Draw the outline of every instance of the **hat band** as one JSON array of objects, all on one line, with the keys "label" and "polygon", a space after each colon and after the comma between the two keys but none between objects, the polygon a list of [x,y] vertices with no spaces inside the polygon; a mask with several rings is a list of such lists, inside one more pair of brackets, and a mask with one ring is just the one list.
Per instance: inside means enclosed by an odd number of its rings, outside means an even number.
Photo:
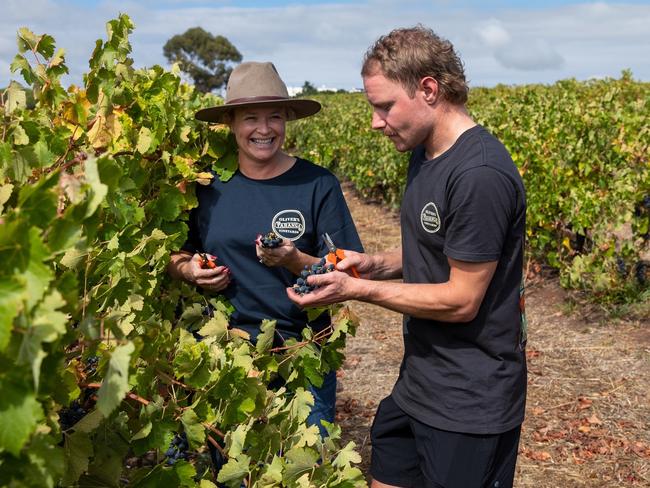
[{"label": "hat band", "polygon": [[226,101],[226,105],[240,103],[251,103],[267,101],[282,101],[289,100],[289,98],[277,96],[256,96],[252,97],[244,97]]}]

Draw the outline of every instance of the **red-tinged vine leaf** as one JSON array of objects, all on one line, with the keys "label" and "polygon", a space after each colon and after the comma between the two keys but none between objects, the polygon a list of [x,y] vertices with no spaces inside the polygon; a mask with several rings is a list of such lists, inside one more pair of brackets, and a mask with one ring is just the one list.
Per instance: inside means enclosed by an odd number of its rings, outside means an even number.
[{"label": "red-tinged vine leaf", "polygon": [[642,442],[638,441],[631,444],[631,450],[638,456],[645,459],[650,459],[650,446]]},{"label": "red-tinged vine leaf", "polygon": [[588,418],[587,421],[589,424],[596,425],[601,425],[602,423],[602,421],[595,415],[597,414],[594,414]]},{"label": "red-tinged vine leaf", "polygon": [[526,450],[524,453],[527,458],[537,461],[547,461],[551,459],[551,454],[546,451],[541,451],[535,450],[529,449],[531,450]]},{"label": "red-tinged vine leaf", "polygon": [[102,414],[106,417],[120,404],[129,390],[129,364],[131,356],[135,349],[134,344],[129,342],[115,348],[111,353],[108,369],[98,393],[97,407]]},{"label": "red-tinged vine leaf", "polygon": [[582,410],[590,408],[594,402],[590,399],[585,397],[579,397],[578,400],[578,409]]}]

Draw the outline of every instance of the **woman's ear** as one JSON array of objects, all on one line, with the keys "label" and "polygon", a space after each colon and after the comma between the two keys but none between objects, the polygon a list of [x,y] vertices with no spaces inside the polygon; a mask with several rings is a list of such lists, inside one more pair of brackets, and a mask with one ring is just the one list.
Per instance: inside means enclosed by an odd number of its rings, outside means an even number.
[{"label": "woman's ear", "polygon": [[420,89],[422,92],[425,100],[428,104],[433,105],[437,101],[439,93],[439,88],[437,80],[432,77],[428,76],[421,79],[420,84]]}]

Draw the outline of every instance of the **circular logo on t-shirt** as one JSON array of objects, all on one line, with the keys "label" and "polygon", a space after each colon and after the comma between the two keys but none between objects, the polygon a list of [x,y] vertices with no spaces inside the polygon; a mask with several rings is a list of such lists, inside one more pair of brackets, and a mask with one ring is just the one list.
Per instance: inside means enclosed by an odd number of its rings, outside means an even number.
[{"label": "circular logo on t-shirt", "polygon": [[294,241],[300,238],[304,234],[305,228],[305,219],[300,211],[288,209],[279,212],[272,218],[272,230],[281,237]]},{"label": "circular logo on t-shirt", "polygon": [[438,210],[436,206],[433,202],[428,202],[423,208],[421,212],[421,223],[425,231],[429,233],[436,233],[440,228],[440,218]]}]

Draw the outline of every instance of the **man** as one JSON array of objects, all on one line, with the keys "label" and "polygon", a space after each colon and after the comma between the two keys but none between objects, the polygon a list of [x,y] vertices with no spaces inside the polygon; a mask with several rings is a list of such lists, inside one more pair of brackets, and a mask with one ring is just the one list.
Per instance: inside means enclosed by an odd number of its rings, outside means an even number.
[{"label": "man", "polygon": [[[288,288],[289,297],[302,308],[353,299],[372,303],[404,313],[404,359],[392,394],[380,403],[371,431],[373,487],[512,487],[520,432],[524,416],[526,381],[524,313],[520,296],[525,228],[525,191],[519,174],[504,146],[471,118],[465,106],[468,90],[461,61],[450,44],[425,27],[398,29],[378,39],[365,55],[362,75],[367,98],[373,109],[372,126],[391,139],[399,152],[412,151],[401,212],[402,248],[395,251],[371,256],[350,251],[337,267],[338,271],[308,278],[308,283],[319,288],[301,297]],[[362,278],[357,280],[347,273],[354,266]],[[402,277],[404,283],[380,281]]]}]

